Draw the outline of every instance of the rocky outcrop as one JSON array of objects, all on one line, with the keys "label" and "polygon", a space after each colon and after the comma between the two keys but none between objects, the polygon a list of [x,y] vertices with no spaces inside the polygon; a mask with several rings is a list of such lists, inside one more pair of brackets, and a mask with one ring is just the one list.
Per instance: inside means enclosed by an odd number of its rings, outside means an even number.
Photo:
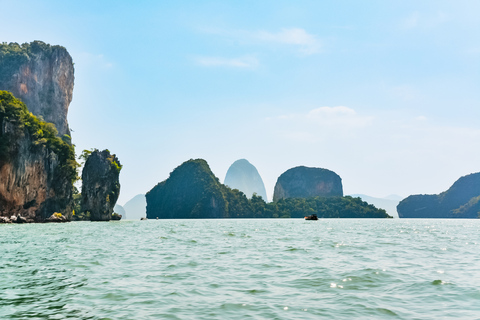
[{"label": "rocky outcrop", "polygon": [[303,166],[299,166],[288,170],[281,175],[278,179],[275,186],[273,201],[277,201],[286,198],[306,198],[320,196],[324,197],[339,196],[339,197],[343,196],[343,189],[341,179],[335,172],[321,168],[312,168]]},{"label": "rocky outcrop", "polygon": [[42,222],[56,212],[62,213],[67,219],[71,216],[73,204],[72,200],[73,183],[76,177],[76,164],[74,151],[72,146],[56,136],[56,131],[53,125],[42,121],[30,113],[25,105],[10,93],[5,91],[0,91],[0,216],[19,216],[24,218],[29,222]]},{"label": "rocky outcrop", "polygon": [[68,108],[72,98],[74,82],[74,68],[72,59],[66,49],[60,46],[51,46],[40,41],[20,45],[16,43],[0,44],[0,90],[6,90],[11,92],[25,103],[34,115],[42,116],[45,121],[54,123],[61,137],[65,134],[70,135],[67,119]]},{"label": "rocky outcrop", "polygon": [[120,192],[119,174],[121,169],[121,165],[118,159],[115,155],[111,155],[108,150],[101,151],[95,150],[87,157],[84,168],[82,172],[82,211],[89,212],[91,221],[108,221],[112,219],[112,213]]},{"label": "rocky outcrop", "polygon": [[200,218],[223,218],[227,216],[227,203],[225,199],[225,188],[214,175],[210,169],[206,161],[202,159],[191,159],[178,166],[170,175],[168,179],[158,184],[146,194],[147,208],[147,219],[177,219]]},{"label": "rocky outcrop", "polygon": [[448,190],[440,194],[428,195],[411,195],[400,202],[396,208],[400,218],[466,218],[475,219],[480,217],[480,172],[461,177],[455,182]]},{"label": "rocky outcrop", "polygon": [[267,202],[267,196],[265,187],[262,179],[256,168],[250,162],[245,159],[241,159],[234,162],[229,168],[227,172],[225,177],[224,184],[233,189],[237,189],[241,191],[250,199],[255,192],[259,197],[260,195]]}]

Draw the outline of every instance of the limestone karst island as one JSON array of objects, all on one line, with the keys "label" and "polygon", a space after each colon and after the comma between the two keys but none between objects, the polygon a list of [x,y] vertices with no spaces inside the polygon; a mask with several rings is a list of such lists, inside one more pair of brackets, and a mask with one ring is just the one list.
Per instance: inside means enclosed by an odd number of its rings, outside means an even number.
[{"label": "limestone karst island", "polygon": [[[74,62],[65,47],[50,45],[40,41],[28,43],[1,43],[0,48],[0,223],[53,222],[65,222],[75,220],[100,221],[118,220],[125,216],[137,219],[145,216],[150,219],[235,218],[302,218],[308,215],[315,215],[321,218],[391,218],[391,214],[356,197],[344,196],[342,180],[338,174],[327,169],[299,166],[288,170],[279,176],[275,186],[272,202],[268,202],[267,192],[260,173],[247,159],[236,160],[228,169],[223,185],[211,170],[207,162],[202,159],[187,160],[172,171],[167,179],[160,182],[144,195],[140,194],[135,198],[136,210],[115,206],[120,193],[119,179],[122,166],[116,155],[107,150],[84,150],[78,159],[71,137],[67,118],[74,87]],[[460,178],[449,190],[437,195],[416,195],[407,197],[398,204],[397,210],[400,218],[478,218],[480,210],[480,172]],[[81,191],[74,186],[81,179]],[[84,163],[83,170],[79,174],[80,162]]]}]

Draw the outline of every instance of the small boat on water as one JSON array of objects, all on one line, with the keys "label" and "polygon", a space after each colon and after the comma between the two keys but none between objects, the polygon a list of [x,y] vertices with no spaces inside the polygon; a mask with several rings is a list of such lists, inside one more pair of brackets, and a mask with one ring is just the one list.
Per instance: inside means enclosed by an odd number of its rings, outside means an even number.
[{"label": "small boat on water", "polygon": [[306,219],[304,220],[318,220],[318,218],[316,214],[311,214],[313,215],[303,217]]}]

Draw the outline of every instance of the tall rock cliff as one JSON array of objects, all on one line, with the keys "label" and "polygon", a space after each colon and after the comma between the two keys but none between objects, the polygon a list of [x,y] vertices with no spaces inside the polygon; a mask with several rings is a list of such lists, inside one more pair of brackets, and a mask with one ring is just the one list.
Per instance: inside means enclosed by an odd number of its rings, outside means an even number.
[{"label": "tall rock cliff", "polygon": [[325,197],[336,196],[343,197],[343,189],[341,179],[335,172],[321,168],[312,168],[303,166],[299,166],[288,170],[281,175],[277,180],[274,191],[273,201],[277,201],[286,198],[304,198],[320,196]]},{"label": "tall rock cliff", "polygon": [[72,98],[74,82],[74,68],[72,59],[66,49],[60,46],[51,46],[40,41],[19,45],[16,43],[0,44],[0,90],[10,91],[27,105],[29,110],[35,115],[44,117],[44,121],[54,123],[61,137],[65,134],[70,135],[67,119],[68,108]]},{"label": "tall rock cliff", "polygon": [[256,168],[250,162],[245,159],[241,159],[234,162],[229,168],[227,172],[225,177],[224,184],[228,186],[233,189],[237,189],[243,192],[247,197],[251,198],[254,193],[261,197],[267,202],[267,196],[265,187],[262,179]]},{"label": "tall rock cliff", "polygon": [[115,155],[111,155],[108,150],[101,151],[95,150],[87,158],[82,173],[82,211],[90,213],[90,219],[93,221],[108,221],[112,219],[112,213],[120,192],[119,174],[122,167],[118,159]]},{"label": "tall rock cliff", "polygon": [[398,204],[397,209],[400,218],[466,218],[475,219],[480,217],[480,172],[464,176],[460,178],[446,191],[440,194],[428,195],[412,195],[404,199]]},{"label": "tall rock cliff", "polygon": [[170,175],[168,179],[158,184],[146,194],[147,208],[147,218],[152,219],[158,218],[163,219],[213,218],[226,218],[228,210],[225,192],[226,188],[222,185],[212,172],[206,161],[202,159],[191,159],[178,166]]},{"label": "tall rock cliff", "polygon": [[73,205],[72,191],[74,182],[76,178],[76,164],[73,146],[57,137],[57,132],[53,124],[45,122],[30,113],[25,104],[6,91],[0,91],[0,216],[6,216],[19,215],[31,222],[42,222],[56,212],[61,213],[67,218],[71,216]]}]

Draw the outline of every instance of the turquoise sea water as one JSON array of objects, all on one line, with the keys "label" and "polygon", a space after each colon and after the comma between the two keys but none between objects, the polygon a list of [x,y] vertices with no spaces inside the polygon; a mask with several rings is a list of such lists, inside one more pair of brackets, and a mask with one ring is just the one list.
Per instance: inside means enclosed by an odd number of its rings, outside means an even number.
[{"label": "turquoise sea water", "polygon": [[397,219],[371,220],[334,219],[314,221],[295,219],[272,219],[268,220],[173,220],[102,222],[76,222],[65,224],[0,225],[0,319],[320,319],[480,319],[480,220],[401,220]]}]

